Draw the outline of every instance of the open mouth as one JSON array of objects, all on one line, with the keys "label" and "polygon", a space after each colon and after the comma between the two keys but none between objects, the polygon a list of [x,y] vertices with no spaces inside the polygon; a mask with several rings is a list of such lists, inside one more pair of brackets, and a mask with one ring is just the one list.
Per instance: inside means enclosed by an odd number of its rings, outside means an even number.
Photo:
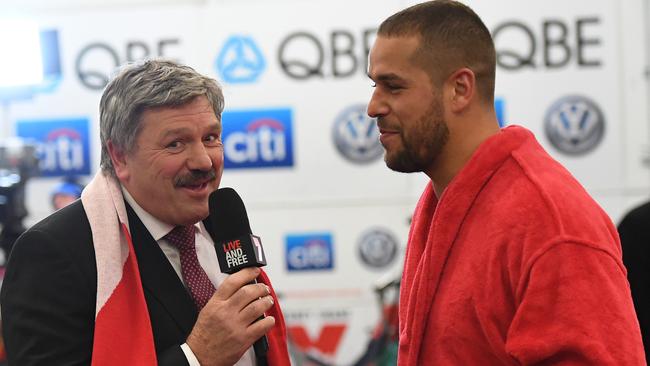
[{"label": "open mouth", "polygon": [[202,183],[194,184],[187,184],[182,186],[182,188],[188,189],[194,191],[201,191],[205,189],[208,185],[210,181],[211,180],[209,180]]},{"label": "open mouth", "polygon": [[395,134],[399,133],[399,130],[395,128],[388,128],[384,126],[378,126],[378,128],[380,135],[387,134]]}]

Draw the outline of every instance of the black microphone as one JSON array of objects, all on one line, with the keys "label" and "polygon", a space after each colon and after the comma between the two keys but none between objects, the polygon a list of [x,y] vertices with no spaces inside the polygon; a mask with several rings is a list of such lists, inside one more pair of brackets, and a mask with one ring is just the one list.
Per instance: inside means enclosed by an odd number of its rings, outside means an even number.
[{"label": "black microphone", "polygon": [[[216,252],[220,267],[223,273],[231,274],[248,267],[261,267],[267,264],[260,238],[252,234],[249,221],[243,201],[234,189],[226,187],[217,190],[210,195],[209,200],[210,218],[208,223],[212,229]],[[258,339],[253,345],[259,365],[266,365],[266,356],[268,349],[268,341],[265,335]],[[263,315],[258,319],[264,319]]]}]

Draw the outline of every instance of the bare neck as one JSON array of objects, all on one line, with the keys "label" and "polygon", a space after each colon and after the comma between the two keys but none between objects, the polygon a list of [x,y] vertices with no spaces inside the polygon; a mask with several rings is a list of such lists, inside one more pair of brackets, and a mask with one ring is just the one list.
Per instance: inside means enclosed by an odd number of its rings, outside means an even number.
[{"label": "bare neck", "polygon": [[446,188],[453,179],[458,173],[467,163],[478,147],[488,138],[498,133],[500,129],[495,115],[493,109],[490,113],[485,113],[481,114],[477,113],[468,113],[458,118],[450,118],[448,124],[449,132],[449,136],[448,140],[436,161],[425,173],[431,179],[436,196],[440,198]]}]

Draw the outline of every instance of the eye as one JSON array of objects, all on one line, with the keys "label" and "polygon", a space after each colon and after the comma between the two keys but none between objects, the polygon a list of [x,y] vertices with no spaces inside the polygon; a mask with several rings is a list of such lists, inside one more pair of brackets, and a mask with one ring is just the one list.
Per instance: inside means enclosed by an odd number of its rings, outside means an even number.
[{"label": "eye", "polygon": [[211,135],[207,135],[204,139],[204,142],[209,146],[215,146],[220,144],[220,138],[219,134],[209,134]]},{"label": "eye", "polygon": [[404,84],[400,82],[392,80],[381,80],[377,82],[373,82],[372,87],[382,91],[382,92],[386,92],[392,94],[396,94],[398,93],[405,88]]},{"label": "eye", "polygon": [[392,91],[395,91],[403,89],[404,88],[400,85],[399,84],[387,83],[386,86],[386,88]]},{"label": "eye", "polygon": [[165,145],[166,149],[173,150],[178,150],[182,148],[182,142],[179,140],[175,140]]}]

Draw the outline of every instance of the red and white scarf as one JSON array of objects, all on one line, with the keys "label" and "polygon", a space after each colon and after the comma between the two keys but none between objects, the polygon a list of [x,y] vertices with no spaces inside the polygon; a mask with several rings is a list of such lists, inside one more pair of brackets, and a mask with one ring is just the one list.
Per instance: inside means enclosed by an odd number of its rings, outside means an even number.
[{"label": "red and white scarf", "polygon": [[[113,178],[99,172],[83,191],[81,200],[90,224],[97,264],[97,295],[92,360],[92,366],[130,365],[134,366],[157,365],[156,355],[151,325],[128,223],[128,218],[120,184]],[[286,328],[278,300],[266,275],[263,271],[257,280],[270,286],[275,305],[266,314],[275,317],[276,323],[274,327],[267,335],[269,341],[268,362],[270,366],[279,366],[290,365],[286,342]]]}]

